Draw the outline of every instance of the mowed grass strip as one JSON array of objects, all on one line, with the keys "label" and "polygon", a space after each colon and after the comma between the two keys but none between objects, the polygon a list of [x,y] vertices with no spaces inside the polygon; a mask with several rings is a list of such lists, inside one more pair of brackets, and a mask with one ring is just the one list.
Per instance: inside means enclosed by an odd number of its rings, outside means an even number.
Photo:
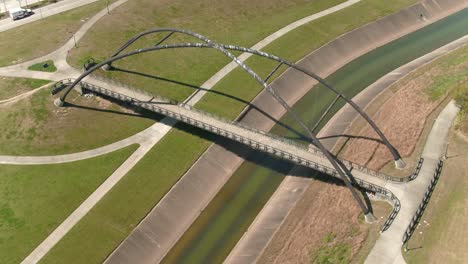
[{"label": "mowed grass strip", "polygon": [[153,124],[160,117],[152,112],[142,111],[133,111],[99,97],[89,97],[80,96],[74,92],[68,97],[69,107],[59,108],[53,104],[54,97],[50,95],[51,88],[45,88],[12,104],[0,105],[0,155],[52,155],[72,153],[97,148],[124,139],[137,133]]},{"label": "mowed grass strip", "polygon": [[63,164],[43,165],[0,165],[0,261],[5,264],[14,263],[19,263],[36,247],[108,177],[131,155],[136,149],[138,145],[133,145],[126,148],[95,158]]},{"label": "mowed grass strip", "polygon": [[29,67],[28,66],[28,70],[38,71],[49,72],[54,72],[58,69],[55,66],[53,61],[52,60],[49,60],[34,64]]},{"label": "mowed grass strip", "polygon": [[[79,224],[47,254],[41,263],[61,263],[65,260],[70,263],[100,263],[107,257],[157,203],[170,188],[186,171],[195,160],[207,149],[211,142],[198,137],[196,130],[190,129],[191,133],[174,130],[164,137],[145,157]],[[416,2],[416,0],[401,0],[390,3],[384,3],[374,0],[366,0],[359,6],[368,12],[363,12],[362,9],[353,9],[344,19],[342,12],[328,16],[318,24],[308,25],[310,31],[318,26],[343,29],[335,32],[336,36],[331,34],[323,42],[329,41],[343,32],[362,25]],[[73,51],[74,55],[68,59],[76,65],[80,65],[89,57],[101,58],[106,57],[109,52],[101,47],[92,44],[101,33],[106,35],[110,42],[115,44],[116,49],[126,38],[115,40],[119,34],[109,21],[105,19],[90,32],[83,43],[89,50],[79,49]],[[283,50],[292,48],[290,42],[291,35],[300,40],[301,34],[304,41],[312,36],[305,31],[295,31],[276,41],[273,46],[267,48]],[[143,17],[135,20],[126,21],[130,25],[143,25],[126,34],[128,38],[141,31],[151,27],[147,21],[144,25]],[[304,44],[292,59],[298,59],[310,52],[321,44],[307,48]],[[145,61],[147,69],[154,70],[155,62]],[[134,66],[140,62],[127,60],[125,66],[130,67]],[[235,116],[234,111],[227,110],[230,114],[223,114],[227,116]],[[192,68],[189,72],[199,72],[199,68]],[[220,109],[216,108],[215,113],[221,114]],[[357,12],[362,15],[358,17],[354,16]],[[222,66],[217,63],[216,70]],[[234,107],[228,104],[225,108]],[[358,19],[359,23],[351,22]],[[231,73],[228,78],[234,78]],[[203,81],[209,78],[205,75]],[[93,241],[91,246],[87,241]],[[146,82],[139,80],[140,84]],[[216,100],[219,105],[223,104]]]},{"label": "mowed grass strip", "polygon": [[50,81],[43,80],[23,78],[0,77],[0,101],[8,99],[21,94],[32,90],[47,84]]},{"label": "mowed grass strip", "polygon": [[177,125],[178,129],[174,129],[161,140],[87,215],[48,253],[40,263],[101,263],[113,250],[133,229],[148,212],[168,191],[172,186],[190,167],[199,155],[210,145],[212,136],[202,131],[190,129],[184,125]]},{"label": "mowed grass strip", "polygon": [[26,24],[0,33],[0,66],[5,66],[20,63],[38,57],[42,56],[51,52],[58,48],[71,38],[78,28],[96,13],[106,7],[106,1],[102,0],[97,2],[90,4],[68,11]]},{"label": "mowed grass strip", "polygon": [[[277,30],[297,20],[341,3],[346,0],[295,0],[291,1],[281,0],[221,0],[214,2],[210,0],[187,1],[183,0],[161,1],[142,0],[138,1],[129,1],[113,11],[113,15],[105,17],[86,34],[81,40],[78,48],[71,51],[68,60],[72,66],[80,67],[91,57],[99,61],[110,56],[124,43],[139,32],[154,28],[168,27],[189,29],[204,35],[213,40],[223,43],[233,43],[246,46],[250,46],[261,40]],[[134,71],[133,73],[118,71],[104,73],[109,77],[114,78],[152,92],[181,101],[191,94],[195,89],[168,81],[157,80],[157,76],[198,86],[208,79],[218,70],[230,61],[214,49],[180,49],[151,52],[125,59],[114,64],[119,69]],[[143,47],[151,46],[158,42],[167,33],[161,33],[157,35],[151,35],[141,39],[128,48],[128,51]],[[164,43],[185,42],[203,42],[191,37],[184,37],[180,34],[176,34]],[[153,78],[139,75],[139,74],[151,74]]]}]

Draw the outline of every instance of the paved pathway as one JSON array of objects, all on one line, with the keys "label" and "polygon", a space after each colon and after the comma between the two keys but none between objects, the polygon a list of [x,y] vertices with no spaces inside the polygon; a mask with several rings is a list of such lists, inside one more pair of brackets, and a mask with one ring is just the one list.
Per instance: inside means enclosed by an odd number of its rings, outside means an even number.
[{"label": "paved pathway", "polygon": [[[98,1],[99,0],[64,0],[59,2],[42,7],[43,8],[34,9],[35,14],[23,19],[14,21],[12,19],[8,18],[0,20],[0,32],[1,32],[35,21],[39,20],[43,18],[64,12],[81,6]],[[16,5],[10,6],[8,4],[7,8],[19,7],[17,1],[15,0]],[[1,3],[3,11],[3,3]],[[28,1],[29,5],[31,3]]]},{"label": "paved pathway", "polygon": [[13,164],[22,165],[45,164],[54,164],[63,163],[81,160],[95,157],[109,153],[115,151],[133,144],[137,144],[142,145],[152,140],[152,138],[156,137],[154,133],[157,132],[158,126],[158,122],[150,127],[136,134],[124,139],[105,146],[90,150],[70,154],[47,156],[0,156],[0,164]]},{"label": "paved pathway", "polygon": [[391,183],[387,183],[385,188],[389,189],[402,201],[400,210],[397,216],[388,230],[382,233],[376,243],[365,262],[371,264],[394,264],[405,263],[401,253],[402,239],[405,231],[418,208],[431,181],[437,164],[439,160],[445,153],[449,130],[459,110],[452,100],[443,110],[439,115],[434,124],[428,138],[422,155],[424,162],[418,177],[414,180],[406,184],[402,185]]}]

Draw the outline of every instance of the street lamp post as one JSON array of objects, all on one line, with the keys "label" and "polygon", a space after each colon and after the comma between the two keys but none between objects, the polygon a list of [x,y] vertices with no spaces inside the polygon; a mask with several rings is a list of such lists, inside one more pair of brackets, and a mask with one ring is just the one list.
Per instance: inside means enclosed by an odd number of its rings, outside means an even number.
[{"label": "street lamp post", "polygon": [[8,12],[6,4],[6,0],[3,0],[4,8],[4,12],[7,13]]},{"label": "street lamp post", "polygon": [[106,3],[107,9],[107,13],[110,14],[109,7],[109,0],[107,0]]}]

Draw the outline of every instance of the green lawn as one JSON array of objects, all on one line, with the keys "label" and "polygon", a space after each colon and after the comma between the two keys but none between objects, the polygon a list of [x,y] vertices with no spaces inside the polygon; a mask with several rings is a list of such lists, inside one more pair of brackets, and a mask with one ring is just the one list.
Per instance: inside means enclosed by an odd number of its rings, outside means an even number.
[{"label": "green lawn", "polygon": [[49,81],[43,80],[32,79],[22,78],[0,77],[0,101],[11,98],[20,94],[24,93],[42,86],[50,82]]},{"label": "green lawn", "polygon": [[[93,210],[61,241],[51,250],[41,263],[60,263],[64,260],[73,263],[100,263],[121,242],[169,189],[185,172],[206,148],[210,145],[210,141],[199,138],[197,130],[191,130],[191,134],[176,130],[170,132]],[[375,0],[369,0],[359,4],[360,9],[354,9],[329,16],[317,22],[298,29],[277,41],[267,49],[280,50],[296,49],[290,45],[291,38],[300,39],[300,34],[316,39],[307,32],[326,26],[332,29],[336,27],[340,29],[332,32],[322,39],[323,42],[329,41],[340,34],[393,12],[416,1],[412,0],[401,0],[388,3]],[[127,38],[147,28],[165,25],[160,23],[153,25],[152,20],[138,19],[126,21],[121,29],[114,25],[122,22],[106,18],[87,34],[80,44],[81,48],[75,49],[69,59],[75,66],[79,66],[90,56],[101,59],[109,55],[109,50],[116,48]],[[190,70],[199,60],[188,59],[183,51],[183,61],[176,61],[179,71],[155,65],[156,55],[126,60],[125,67],[148,72],[165,73],[164,77],[176,77],[186,72],[183,80],[192,83],[199,84],[209,78],[214,72],[225,64],[227,60],[214,57],[209,61],[209,65],[203,65],[195,71]],[[176,27],[194,24],[189,27],[206,34],[210,27],[206,26],[207,20],[212,24],[213,19],[207,11],[200,13],[199,20],[189,21],[190,16],[194,11],[186,11],[187,16],[181,15],[183,10],[176,3],[171,8],[158,2],[157,14],[165,14],[171,10],[178,15],[168,16],[156,16],[152,19],[174,22]],[[249,46],[280,27],[279,26],[263,34],[258,34],[249,41],[239,42],[233,35],[226,33],[228,29],[221,30],[223,38],[212,35],[217,39],[228,42],[231,36],[234,42]],[[149,87],[149,81],[133,77],[111,76],[121,80],[128,81],[140,88]],[[295,61],[322,44],[317,43],[308,47],[304,44],[291,58]],[[157,92],[176,99],[182,98],[192,91],[184,92],[158,89]],[[232,116],[237,115],[242,107],[229,103],[221,108],[234,109],[223,115]],[[115,11],[121,14],[127,11],[130,16],[136,7],[129,6],[134,2],[130,2]],[[244,97],[249,100],[260,91],[248,91]],[[211,11],[213,7],[204,5],[204,1],[199,1],[197,5]],[[237,33],[249,35],[253,33],[247,29]],[[101,38],[106,40],[107,46],[97,44]],[[89,239],[94,240],[93,246],[83,242]],[[246,85],[242,85],[243,89],[248,89],[249,85],[248,80]],[[226,78],[234,79],[235,72]],[[217,106],[209,97],[210,105]],[[357,11],[363,15],[355,17]],[[157,58],[167,58],[167,54]],[[86,257],[79,252],[87,252]],[[238,93],[246,92],[239,88]],[[155,41],[145,40],[147,44]],[[221,114],[219,109],[213,112]],[[151,12],[149,8],[143,12]],[[137,190],[139,195],[133,195]],[[221,26],[226,22],[220,21]],[[114,204],[119,204],[118,209]],[[225,102],[217,102],[221,105]],[[218,25],[214,24],[217,30]]]},{"label": "green lawn", "polygon": [[28,70],[38,71],[49,72],[54,72],[58,69],[55,66],[53,61],[52,60],[48,60],[46,61],[34,64],[29,67],[28,66]]},{"label": "green lawn", "polygon": [[115,152],[91,159],[62,164],[46,165],[0,165],[0,258],[4,264],[13,263],[18,263],[22,260],[37,246],[110,175],[138,147],[134,145]]},{"label": "green lawn", "polygon": [[[214,5],[212,0],[202,0],[194,1],[176,0],[168,2],[163,2],[148,0],[127,2],[113,12],[116,15],[103,18],[101,22],[95,25],[81,40],[78,48],[71,51],[68,60],[75,67],[81,67],[86,60],[92,57],[99,61],[108,57],[129,38],[144,30],[161,27],[184,28],[198,32],[216,41],[250,46],[284,26],[299,19],[340,3],[346,0],[317,0],[313,1],[305,0],[258,0],[254,1],[244,0],[220,0]],[[128,58],[113,65],[121,68],[163,77],[196,85],[200,85],[230,61],[218,52],[207,49],[181,49],[155,52]],[[106,74],[116,79],[179,101],[191,94],[195,90],[183,86],[126,73],[115,72]],[[141,47],[154,45],[164,35],[144,37],[128,49],[132,50]],[[183,37],[179,34],[170,38],[167,43],[177,41],[198,41],[193,38]]]},{"label": "green lawn", "polygon": [[88,98],[80,96],[76,93],[71,93],[68,102],[72,103],[75,107],[57,108],[53,103],[54,97],[50,95],[50,87],[41,90],[26,98],[20,100],[12,105],[0,105],[0,155],[50,155],[70,153],[92,149],[109,144],[128,137],[148,127],[160,117],[148,111],[134,112],[97,97]]},{"label": "green lawn", "polygon": [[45,55],[55,50],[68,41],[82,24],[96,13],[106,7],[106,1],[102,0],[66,12],[55,15],[20,26],[0,33],[0,66],[3,66],[20,63],[31,59]]},{"label": "green lawn", "polygon": [[148,212],[163,196],[172,186],[190,167],[199,155],[208,147],[211,142],[205,138],[206,134],[200,130],[186,132],[187,126],[180,126],[183,130],[175,129],[165,136],[128,174],[110,191],[96,207],[91,210],[45,257],[41,263],[101,263],[113,250],[133,229]]}]

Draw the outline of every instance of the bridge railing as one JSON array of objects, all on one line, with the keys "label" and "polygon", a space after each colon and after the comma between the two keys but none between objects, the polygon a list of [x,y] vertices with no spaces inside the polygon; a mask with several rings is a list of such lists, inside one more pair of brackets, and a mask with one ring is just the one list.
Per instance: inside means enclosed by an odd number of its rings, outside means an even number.
[{"label": "bridge railing", "polygon": [[392,204],[393,208],[392,212],[390,214],[387,218],[381,229],[381,233],[387,230],[393,222],[400,210],[401,206],[400,200],[390,191],[388,189],[384,188],[363,180],[357,178],[355,179],[358,186],[358,187],[366,191],[370,191],[375,193],[380,198],[386,200]]},{"label": "bridge railing", "polygon": [[[307,146],[274,134],[250,127],[240,122],[234,121],[199,109],[187,104],[180,103],[176,100],[166,98],[161,96],[155,95],[151,93],[134,87],[129,85],[118,82],[114,80],[103,77],[99,75],[91,74],[90,77],[97,80],[107,83],[113,86],[125,88],[135,94],[135,97],[138,93],[138,95],[150,98],[151,102],[158,103],[158,102],[171,104],[174,105],[178,105],[186,109],[205,115],[223,122],[232,124],[239,127],[270,137],[296,147],[307,150]],[[315,154],[324,156],[321,151],[316,148],[312,148],[309,150]],[[83,81],[84,85],[90,85],[90,83]]]},{"label": "bridge railing", "polygon": [[[301,149],[306,150],[310,153],[322,158],[325,158],[324,153],[313,145],[307,146],[274,134],[253,128],[240,122],[230,120],[196,108],[190,105],[185,104],[181,104],[177,101],[159,96],[153,94],[113,80],[96,75],[92,75],[91,77],[98,80],[112,85],[117,87],[121,87],[131,91],[136,95],[147,97],[148,99],[147,103],[154,105],[158,103],[164,103],[173,105],[177,105],[188,110],[194,111],[218,120],[222,122],[231,124],[236,126],[271,138]],[[398,177],[390,176],[384,173],[378,172],[347,160],[342,160],[344,165],[351,170],[355,169],[372,176],[395,182],[406,182],[414,179],[418,174],[422,161],[422,157],[414,171],[410,176],[404,177]],[[81,80],[80,85],[86,89],[110,96],[111,96],[117,99],[132,102],[136,102],[141,100],[98,86],[97,86]],[[73,83],[73,79],[66,79],[61,82],[65,85]]]},{"label": "bridge railing", "polygon": [[425,192],[417,210],[416,211],[403,236],[402,239],[403,244],[405,244],[409,240],[421,218],[424,211],[427,206],[428,203],[436,184],[441,174],[442,169],[443,165],[443,161],[439,160],[436,166],[436,169],[429,185]]}]

